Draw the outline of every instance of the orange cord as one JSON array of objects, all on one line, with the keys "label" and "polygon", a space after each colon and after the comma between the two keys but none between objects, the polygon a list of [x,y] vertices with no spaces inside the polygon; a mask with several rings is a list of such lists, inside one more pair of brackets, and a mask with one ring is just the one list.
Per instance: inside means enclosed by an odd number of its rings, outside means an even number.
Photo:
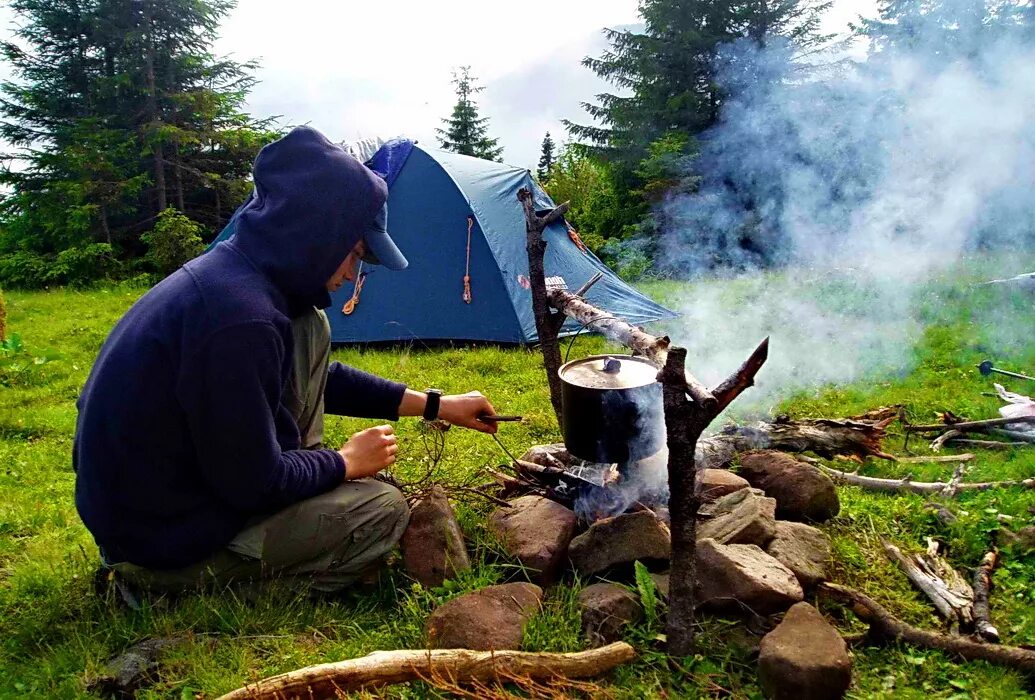
[{"label": "orange cord", "polygon": [[468,216],[467,237],[466,260],[465,274],[463,280],[464,289],[462,297],[464,302],[468,304],[472,303],[472,293],[470,281],[470,266],[471,244],[471,239],[474,220],[474,216]]},{"label": "orange cord", "polygon": [[360,300],[360,296],[366,277],[366,273],[362,271],[362,261],[360,261],[359,269],[355,283],[352,296],[346,301],[341,310],[344,315],[351,315],[354,311]]},{"label": "orange cord", "polygon": [[568,233],[569,237],[583,253],[587,253],[588,251],[587,247],[581,239],[578,233],[572,226],[568,225]]}]

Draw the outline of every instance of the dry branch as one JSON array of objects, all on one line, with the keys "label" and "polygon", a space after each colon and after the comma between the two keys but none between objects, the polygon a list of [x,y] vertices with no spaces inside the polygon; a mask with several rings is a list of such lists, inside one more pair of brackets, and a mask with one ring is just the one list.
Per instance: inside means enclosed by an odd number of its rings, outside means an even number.
[{"label": "dry branch", "polygon": [[335,698],[341,693],[428,678],[443,678],[455,683],[497,681],[512,678],[526,678],[539,681],[561,678],[586,678],[598,676],[634,659],[636,654],[631,646],[623,642],[617,642],[606,646],[577,653],[540,653],[513,651],[475,651],[459,649],[379,651],[360,658],[308,667],[262,680],[226,694],[219,700],[283,700],[287,698]]},{"label": "dry branch", "polygon": [[1022,447],[1027,446],[1031,443],[1024,441],[1016,441],[1010,442],[990,440],[984,440],[957,438],[954,438],[949,441],[953,446],[978,447],[989,449],[1010,449],[1016,447]]},{"label": "dry branch", "polygon": [[967,462],[976,458],[976,455],[968,453],[957,455],[928,455],[922,456],[896,457],[896,461],[907,464],[920,463],[944,463]]},{"label": "dry branch", "polygon": [[938,554],[938,547],[934,540],[929,540],[928,551],[924,554],[904,555],[898,547],[886,541],[881,541],[887,556],[900,567],[907,577],[932,603],[943,619],[965,631],[972,629],[974,623],[973,592],[967,582]]},{"label": "dry branch", "polygon": [[670,340],[666,337],[656,337],[589,303],[569,291],[555,288],[547,291],[547,301],[550,306],[611,340],[630,348],[643,356],[660,369],[664,365],[666,356],[670,346]]},{"label": "dry branch", "polygon": [[939,452],[946,443],[952,440],[963,436],[965,434],[957,429],[952,429],[947,431],[932,441],[929,447],[934,452]]},{"label": "dry branch", "polygon": [[963,637],[946,635],[919,629],[897,619],[880,605],[860,592],[835,584],[823,582],[818,585],[818,592],[822,595],[850,606],[855,615],[870,625],[870,637],[876,640],[897,640],[920,647],[940,650],[957,655],[967,660],[983,660],[1030,673],[1035,671],[1035,651],[1014,647],[977,643]]},{"label": "dry branch", "polygon": [[[858,474],[841,471],[822,465],[816,465],[836,481],[846,484],[883,492],[892,493],[910,492],[922,494],[938,494],[942,493],[951,485],[947,482],[915,482],[908,479],[889,479],[863,476]],[[959,483],[956,487],[958,491],[967,491],[1014,487],[1035,488],[1035,477],[1019,481],[1014,480],[991,482],[967,483]]]},{"label": "dry branch", "polygon": [[998,559],[997,551],[993,549],[985,554],[979,565],[975,570],[973,578],[975,633],[986,641],[996,643],[1000,641],[998,630],[991,624],[990,617],[989,600],[992,584],[991,576]]},{"label": "dry branch", "polygon": [[915,425],[906,423],[902,426],[905,432],[934,432],[943,431],[949,428],[961,431],[979,431],[1004,425],[1016,423],[1035,423],[1035,416],[1024,416],[1012,418],[998,418],[970,421],[949,421],[938,424]]}]

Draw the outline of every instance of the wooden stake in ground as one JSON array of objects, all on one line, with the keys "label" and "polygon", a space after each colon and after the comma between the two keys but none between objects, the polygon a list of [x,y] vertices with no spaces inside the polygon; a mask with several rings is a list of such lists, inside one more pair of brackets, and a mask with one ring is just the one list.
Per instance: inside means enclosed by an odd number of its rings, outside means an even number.
[{"label": "wooden stake in ground", "polygon": [[539,216],[535,211],[533,194],[527,189],[522,187],[517,194],[523,207],[526,221],[526,250],[529,262],[529,277],[536,328],[546,367],[552,403],[557,421],[561,423],[561,384],[558,372],[561,364],[561,357],[558,336],[565,319],[563,314],[551,312],[547,302],[544,261],[547,244],[541,234],[553,222],[563,217],[569,207],[569,203],[563,203],[544,216]]},{"label": "wooden stake in ground", "polygon": [[983,660],[1029,673],[1035,672],[1035,651],[1015,647],[978,643],[963,637],[946,635],[919,629],[897,619],[880,605],[862,593],[836,584],[824,582],[818,585],[818,594],[831,599],[849,605],[856,616],[870,625],[870,638],[876,641],[884,640],[899,641],[923,648],[936,649],[957,655],[967,660]]},{"label": "wooden stake in ground", "polygon": [[1001,640],[998,631],[991,623],[990,619],[989,598],[992,585],[991,577],[998,560],[998,553],[994,549],[984,555],[980,564],[975,570],[973,578],[974,606],[975,633],[988,642],[997,643]]},{"label": "wooden stake in ground", "polygon": [[416,680],[442,678],[454,683],[499,681],[520,678],[542,681],[554,679],[596,677],[636,658],[636,651],[625,642],[617,642],[606,646],[577,653],[538,653],[514,651],[475,651],[455,649],[378,651],[360,658],[308,667],[262,680],[226,694],[219,700],[285,700],[289,698],[303,698],[310,700],[339,697],[340,693]]}]

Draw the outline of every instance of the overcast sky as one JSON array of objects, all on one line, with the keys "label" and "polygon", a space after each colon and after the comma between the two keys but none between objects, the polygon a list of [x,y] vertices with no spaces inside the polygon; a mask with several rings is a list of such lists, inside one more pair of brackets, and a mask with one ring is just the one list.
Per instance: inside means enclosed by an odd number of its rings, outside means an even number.
[{"label": "overcast sky", "polygon": [[[246,106],[256,116],[282,115],[282,124],[309,123],[339,141],[374,136],[404,135],[436,146],[435,130],[455,102],[450,72],[457,66],[468,64],[486,90],[478,98],[481,114],[489,118],[490,135],[500,139],[506,163],[534,168],[543,135],[548,129],[559,143],[565,139],[561,119],[584,120],[579,104],[609,87],[579,63],[585,54],[598,55],[605,46],[600,29],[637,23],[637,0],[526,0],[516,5],[484,0],[440,0],[432,3],[392,0],[359,3],[336,0],[239,0],[238,7],[224,22],[216,51],[239,60],[258,59],[257,84]],[[860,14],[873,15],[875,0],[836,0],[826,20],[826,31],[842,32]],[[0,11],[2,24],[10,34],[12,11],[5,5]]]}]

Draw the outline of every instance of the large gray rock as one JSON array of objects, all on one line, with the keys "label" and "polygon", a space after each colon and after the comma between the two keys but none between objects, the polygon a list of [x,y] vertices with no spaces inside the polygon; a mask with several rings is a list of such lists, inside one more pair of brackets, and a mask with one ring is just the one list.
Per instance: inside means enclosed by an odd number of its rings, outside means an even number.
[{"label": "large gray rock", "polygon": [[725,469],[702,469],[697,472],[696,479],[696,490],[701,503],[709,503],[729,494],[751,486],[746,480],[730,471]]},{"label": "large gray rock", "polygon": [[585,532],[573,539],[567,551],[575,570],[584,578],[627,567],[638,559],[644,563],[669,559],[671,550],[671,536],[667,526],[649,511],[640,511],[597,521]]},{"label": "large gray rock", "polygon": [[538,496],[530,495],[511,500],[511,507],[498,509],[490,516],[489,527],[497,535],[508,555],[516,559],[531,572],[538,583],[545,585],[555,582],[559,571],[566,561],[568,547],[575,533],[577,518],[571,510],[551,500]]},{"label": "large gray rock", "polygon": [[463,648],[475,650],[489,650],[520,649],[524,625],[539,611],[543,593],[541,587],[528,583],[511,583],[487,587],[458,597],[437,608],[428,618],[425,629],[429,648]]},{"label": "large gray rock", "polygon": [[704,539],[697,542],[698,601],[701,606],[743,612],[751,611],[761,616],[781,611],[804,598],[802,588],[791,571],[756,545],[750,544],[723,545],[712,539]]},{"label": "large gray rock", "polygon": [[642,609],[637,596],[627,589],[612,583],[597,583],[587,587],[580,592],[577,599],[581,610],[582,631],[591,646],[600,646],[619,640],[622,628],[639,620],[642,616]]},{"label": "large gray rock", "polygon": [[736,491],[702,507],[699,512],[700,521],[697,526],[697,539],[713,539],[722,544],[752,544],[763,546],[775,536],[775,518],[776,502],[771,498],[767,498],[760,490],[747,488]]},{"label": "large gray rock", "polygon": [[843,697],[850,686],[852,663],[843,639],[815,608],[807,603],[801,602],[791,607],[780,624],[762,639],[759,658],[759,680],[767,698],[774,700],[836,700]]},{"label": "large gray rock", "polygon": [[777,521],[776,526],[776,535],[766,548],[767,552],[793,572],[803,588],[809,589],[827,578],[827,572],[831,557],[831,546],[829,538],[822,531],[802,523],[783,521]]},{"label": "large gray rock", "polygon": [[470,562],[461,530],[444,490],[436,485],[426,497],[417,503],[411,510],[409,524],[401,540],[404,568],[409,575],[426,587],[440,587],[446,578],[454,578],[457,573],[470,569]]},{"label": "large gray rock", "polygon": [[777,504],[776,515],[781,519],[816,522],[824,522],[839,514],[840,504],[836,488],[832,480],[813,466],[785,453],[771,450],[760,450],[741,454],[739,458],[740,466],[738,473],[753,486],[762,490],[769,496],[775,499]]}]

